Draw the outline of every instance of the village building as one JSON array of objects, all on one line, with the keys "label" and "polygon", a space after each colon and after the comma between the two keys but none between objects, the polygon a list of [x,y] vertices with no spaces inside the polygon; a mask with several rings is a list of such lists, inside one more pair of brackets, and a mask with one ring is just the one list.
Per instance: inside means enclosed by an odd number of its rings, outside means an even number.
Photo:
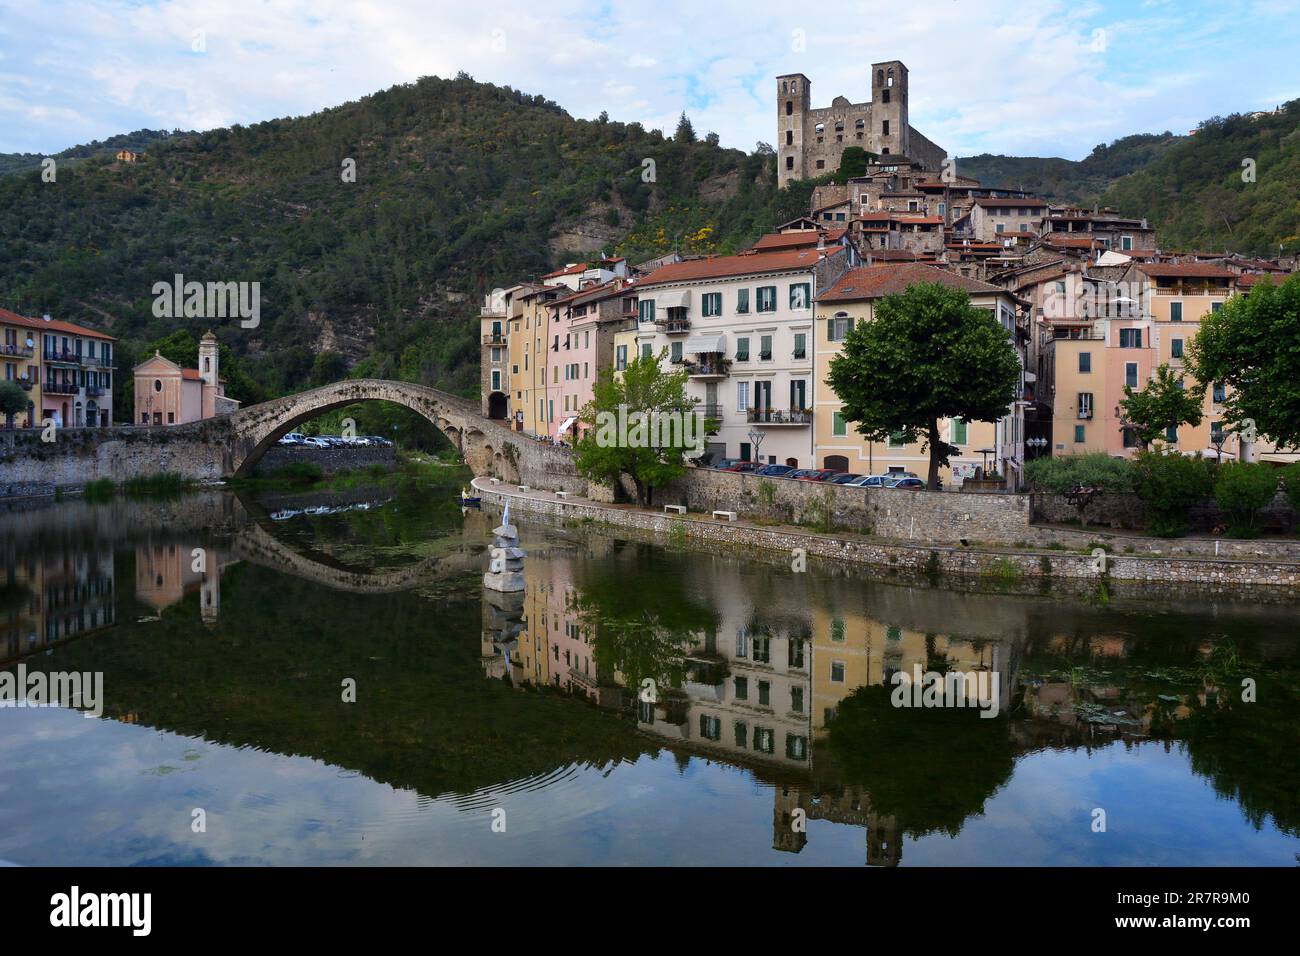
[{"label": "village building", "polygon": [[199,369],[183,368],[157,352],[134,368],[134,424],[154,426],[184,424],[238,411],[239,401],[225,396],[225,381],[219,377],[219,349],[216,336],[209,330],[200,340],[198,354]]}]

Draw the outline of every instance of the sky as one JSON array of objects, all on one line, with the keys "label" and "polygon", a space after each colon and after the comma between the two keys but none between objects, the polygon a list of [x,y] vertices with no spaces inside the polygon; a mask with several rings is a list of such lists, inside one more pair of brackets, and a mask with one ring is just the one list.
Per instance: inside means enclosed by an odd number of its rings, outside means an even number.
[{"label": "sky", "polygon": [[837,94],[859,103],[870,98],[870,63],[898,59],[910,69],[912,126],[955,156],[985,152],[1082,158],[1096,145],[1136,132],[1187,132],[1206,117],[1273,107],[1300,94],[1300,0],[1048,0],[1011,4],[974,0],[918,0],[900,4],[825,1],[809,6],[784,0],[478,0],[470,3],[435,0],[0,0],[0,152],[47,153],[140,128],[202,130],[312,113],[424,75],[453,76],[458,72],[554,100],[576,117],[634,121],[671,133],[684,109],[699,134],[716,131],[724,145],[747,150],[776,138],[776,75],[802,71],[811,81],[813,107],[827,106]]}]

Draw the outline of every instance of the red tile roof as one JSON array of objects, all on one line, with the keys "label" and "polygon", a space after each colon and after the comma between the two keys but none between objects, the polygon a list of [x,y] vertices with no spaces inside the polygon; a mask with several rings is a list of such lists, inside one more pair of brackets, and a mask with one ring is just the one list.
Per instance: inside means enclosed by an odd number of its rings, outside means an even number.
[{"label": "red tile roof", "polygon": [[580,273],[586,270],[588,267],[586,263],[577,263],[544,275],[543,279],[557,278]]},{"label": "red tile roof", "polygon": [[801,248],[786,250],[742,253],[737,255],[712,257],[666,265],[655,271],[639,284],[640,288],[669,283],[811,269],[823,257],[843,253],[845,247],[835,246],[820,250],[813,248]]},{"label": "red tile roof", "polygon": [[1235,273],[1219,265],[1191,262],[1193,263],[1181,263],[1139,264],[1138,268],[1145,274],[1154,278],[1200,278],[1233,279],[1237,277]]},{"label": "red tile roof", "polygon": [[116,341],[115,337],[99,331],[70,323],[54,320],[47,322],[43,319],[32,318],[20,315],[0,308],[0,322],[46,331],[55,331],[65,334],[77,335],[110,341]]},{"label": "red tile roof", "polygon": [[934,282],[973,293],[1001,293],[1007,291],[996,286],[960,275],[952,271],[921,263],[894,263],[851,269],[828,289],[816,297],[820,303],[859,301],[905,291],[909,286],[919,283]]},{"label": "red tile roof", "polygon": [[836,229],[820,230],[798,230],[787,233],[769,233],[764,235],[756,242],[752,248],[757,251],[763,251],[790,248],[801,246],[816,245],[820,238],[824,237],[828,243],[837,241],[842,238],[846,230],[841,227]]},{"label": "red tile roof", "polygon": [[201,373],[195,369],[182,368],[181,370],[182,378],[186,380],[194,380],[201,381],[202,379]]}]

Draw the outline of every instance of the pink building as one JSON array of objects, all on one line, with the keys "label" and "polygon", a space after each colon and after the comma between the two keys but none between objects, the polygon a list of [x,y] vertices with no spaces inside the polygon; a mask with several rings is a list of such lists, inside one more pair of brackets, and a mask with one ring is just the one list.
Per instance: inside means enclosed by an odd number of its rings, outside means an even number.
[{"label": "pink building", "polygon": [[600,368],[613,365],[614,333],[636,322],[637,299],[632,282],[617,278],[604,283],[585,287],[550,304],[549,367],[546,432],[552,437],[568,442],[576,439],[581,409],[594,399],[594,385]]},{"label": "pink building", "polygon": [[216,337],[210,330],[202,337],[199,347],[199,369],[184,369],[157,353],[133,369],[135,389],[133,423],[145,425],[168,425],[192,422],[237,410],[240,403],[225,396],[225,382],[219,378],[219,351]]}]

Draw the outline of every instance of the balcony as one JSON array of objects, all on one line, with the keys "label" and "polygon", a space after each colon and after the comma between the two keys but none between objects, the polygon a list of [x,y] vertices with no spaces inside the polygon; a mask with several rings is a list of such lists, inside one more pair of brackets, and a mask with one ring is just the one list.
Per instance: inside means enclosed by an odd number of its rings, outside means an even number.
[{"label": "balcony", "polygon": [[723,406],[719,403],[710,404],[706,403],[701,403],[694,406],[694,411],[706,419],[721,419],[723,416]]},{"label": "balcony", "polygon": [[14,382],[25,391],[31,391],[33,387],[33,384],[31,380],[23,378],[9,380]]},{"label": "balcony", "polygon": [[700,380],[720,379],[725,377],[729,374],[730,360],[717,356],[718,357],[702,358],[698,361],[684,363],[690,378]]},{"label": "balcony", "polygon": [[29,346],[9,345],[0,346],[0,356],[23,358],[31,358],[34,354],[34,348]]},{"label": "balcony", "polygon": [[774,426],[806,426],[811,424],[813,411],[804,409],[769,409],[748,408],[746,417],[747,423]]},{"label": "balcony", "polygon": [[43,361],[61,364],[66,364],[79,366],[82,362],[82,356],[78,353],[68,350],[46,350],[43,354]]},{"label": "balcony", "polygon": [[75,395],[80,391],[80,387],[69,383],[50,383],[48,382],[41,387],[44,394],[54,394]]},{"label": "balcony", "polygon": [[655,324],[657,329],[666,334],[685,334],[690,332],[691,326],[690,320],[685,318],[672,318],[659,320]]},{"label": "balcony", "polygon": [[502,333],[490,333],[482,336],[482,341],[484,345],[506,345],[506,336]]},{"label": "balcony", "polygon": [[85,394],[89,397],[99,397],[105,394],[105,389],[98,386],[85,386]]}]

